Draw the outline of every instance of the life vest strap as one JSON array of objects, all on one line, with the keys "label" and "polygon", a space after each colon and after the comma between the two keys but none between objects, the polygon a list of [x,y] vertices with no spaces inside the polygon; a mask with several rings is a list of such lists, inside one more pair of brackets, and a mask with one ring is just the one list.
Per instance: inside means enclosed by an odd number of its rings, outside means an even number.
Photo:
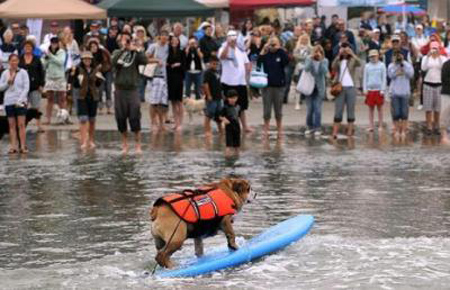
[{"label": "life vest strap", "polygon": [[[191,199],[194,197],[201,195],[207,194],[211,191],[215,190],[215,188],[210,188],[206,190],[202,189],[194,189],[196,190],[187,189],[182,191],[182,192],[177,193],[183,196],[180,197],[172,200],[168,203],[174,203],[183,200],[187,199]],[[187,194],[190,193],[192,194]]]}]

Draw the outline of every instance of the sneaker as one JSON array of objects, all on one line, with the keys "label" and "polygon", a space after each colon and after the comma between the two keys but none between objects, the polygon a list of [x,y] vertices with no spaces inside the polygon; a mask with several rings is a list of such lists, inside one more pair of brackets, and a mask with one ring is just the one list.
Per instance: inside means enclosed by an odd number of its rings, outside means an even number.
[{"label": "sneaker", "polygon": [[423,105],[418,105],[417,110],[422,110],[423,109]]},{"label": "sneaker", "polygon": [[300,104],[298,103],[296,103],[295,108],[295,110],[300,110],[301,108]]},{"label": "sneaker", "polygon": [[323,134],[322,133],[319,129],[319,131],[315,131],[314,136],[319,137]]},{"label": "sneaker", "polygon": [[305,132],[305,136],[310,136],[313,132],[313,130],[307,129]]}]

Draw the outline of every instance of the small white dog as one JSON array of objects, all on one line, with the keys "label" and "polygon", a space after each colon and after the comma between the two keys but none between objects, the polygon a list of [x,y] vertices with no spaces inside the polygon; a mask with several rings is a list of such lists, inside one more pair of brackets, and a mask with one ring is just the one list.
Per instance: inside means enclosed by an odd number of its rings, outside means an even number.
[{"label": "small white dog", "polygon": [[56,117],[56,123],[61,125],[68,124],[72,124],[68,110],[64,109],[59,109],[61,108],[57,105],[56,104],[53,108],[57,110]]},{"label": "small white dog", "polygon": [[192,122],[194,112],[199,114],[202,115],[205,108],[205,100],[203,99],[197,100],[193,98],[184,98],[183,100],[183,104],[185,109],[189,116],[189,122]]}]

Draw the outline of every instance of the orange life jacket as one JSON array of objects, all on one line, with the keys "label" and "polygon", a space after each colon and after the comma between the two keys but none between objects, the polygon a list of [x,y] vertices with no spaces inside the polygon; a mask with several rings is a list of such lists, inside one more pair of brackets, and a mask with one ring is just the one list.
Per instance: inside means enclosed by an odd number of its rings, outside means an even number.
[{"label": "orange life jacket", "polygon": [[218,189],[203,189],[195,191],[185,191],[181,193],[174,193],[159,199],[155,204],[163,202],[170,205],[173,210],[180,218],[189,223],[196,223],[200,221],[211,220],[228,215],[231,215],[236,213],[234,201],[222,190],[217,188]]}]

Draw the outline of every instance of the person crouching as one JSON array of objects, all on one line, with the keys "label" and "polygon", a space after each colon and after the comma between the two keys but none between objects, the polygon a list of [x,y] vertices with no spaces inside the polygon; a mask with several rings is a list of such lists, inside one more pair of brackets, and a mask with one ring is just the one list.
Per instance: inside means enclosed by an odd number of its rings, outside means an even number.
[{"label": "person crouching", "polygon": [[71,75],[74,87],[79,94],[77,100],[77,113],[80,124],[80,137],[81,149],[95,148],[95,124],[97,113],[98,103],[100,99],[99,88],[102,84],[101,65],[94,67],[92,52],[86,51],[81,54],[81,63],[73,70]]}]

